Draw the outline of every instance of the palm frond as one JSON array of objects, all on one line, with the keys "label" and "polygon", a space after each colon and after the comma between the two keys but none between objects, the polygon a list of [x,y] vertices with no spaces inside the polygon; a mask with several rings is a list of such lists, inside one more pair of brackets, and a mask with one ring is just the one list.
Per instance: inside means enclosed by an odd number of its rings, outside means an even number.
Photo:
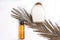
[{"label": "palm frond", "polygon": [[[25,23],[25,25],[28,25],[29,26],[29,28],[36,29],[36,30],[33,30],[34,32],[38,32],[39,33],[39,35],[41,35],[47,38],[49,38],[49,40],[60,40],[60,26],[59,26],[55,23],[56,25],[53,24],[50,20],[47,20],[45,19],[45,21],[44,22],[41,22],[39,23],[37,22],[35,23],[33,22],[33,19],[31,14],[28,14],[28,12],[24,8],[20,8],[18,7],[18,9],[13,8],[13,10],[11,12],[14,13],[11,16],[14,17],[15,19],[18,19],[20,21],[20,20],[24,20]],[[18,10],[18,9],[20,9]],[[41,33],[41,34],[40,33]]]}]

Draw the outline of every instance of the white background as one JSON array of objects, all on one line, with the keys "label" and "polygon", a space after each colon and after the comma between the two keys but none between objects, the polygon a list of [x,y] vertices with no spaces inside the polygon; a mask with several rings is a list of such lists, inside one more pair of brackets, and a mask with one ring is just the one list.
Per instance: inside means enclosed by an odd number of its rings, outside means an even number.
[{"label": "white background", "polygon": [[[57,22],[59,25],[60,21],[60,0],[0,0],[0,40],[18,40],[18,20],[15,19],[11,17],[11,13],[12,15],[11,11],[13,7],[14,7],[14,8],[18,6],[21,7],[25,8],[28,12],[29,14],[31,10],[31,9],[36,2],[39,1],[42,3],[45,10],[46,17],[45,15],[46,18],[52,20],[50,21]],[[41,36],[40,38],[39,35],[37,35],[38,33],[32,31],[34,30],[30,28],[26,28],[29,26],[25,26],[26,30],[25,28],[26,34],[25,32],[26,35],[25,40],[46,40],[48,39]]]}]

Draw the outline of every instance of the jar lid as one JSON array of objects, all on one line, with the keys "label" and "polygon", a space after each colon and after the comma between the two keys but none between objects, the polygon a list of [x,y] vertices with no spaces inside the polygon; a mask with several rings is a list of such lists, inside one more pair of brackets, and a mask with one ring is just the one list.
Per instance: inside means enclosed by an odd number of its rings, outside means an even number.
[{"label": "jar lid", "polygon": [[43,5],[39,2],[38,2],[34,5]]}]

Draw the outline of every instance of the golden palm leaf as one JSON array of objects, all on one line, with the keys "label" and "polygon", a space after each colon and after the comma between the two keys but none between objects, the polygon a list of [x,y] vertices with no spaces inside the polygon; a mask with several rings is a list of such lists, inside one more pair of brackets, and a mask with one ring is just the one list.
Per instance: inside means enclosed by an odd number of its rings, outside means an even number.
[{"label": "golden palm leaf", "polygon": [[[30,27],[28,28],[37,29],[33,31],[36,32],[38,32],[40,36],[41,35],[45,37],[49,38],[49,40],[60,40],[60,26],[59,26],[55,23],[57,25],[53,25],[53,24],[50,20],[46,20],[46,18],[44,22],[41,22],[37,23],[39,22],[34,23],[33,20],[32,16],[30,15],[32,14],[28,14],[28,13],[24,8],[20,8],[16,9],[14,7],[12,11],[10,11],[14,14],[11,14],[12,17],[19,20],[20,22],[20,20],[24,20],[25,25],[28,25]],[[18,11],[18,9],[19,9],[19,10]]]}]

